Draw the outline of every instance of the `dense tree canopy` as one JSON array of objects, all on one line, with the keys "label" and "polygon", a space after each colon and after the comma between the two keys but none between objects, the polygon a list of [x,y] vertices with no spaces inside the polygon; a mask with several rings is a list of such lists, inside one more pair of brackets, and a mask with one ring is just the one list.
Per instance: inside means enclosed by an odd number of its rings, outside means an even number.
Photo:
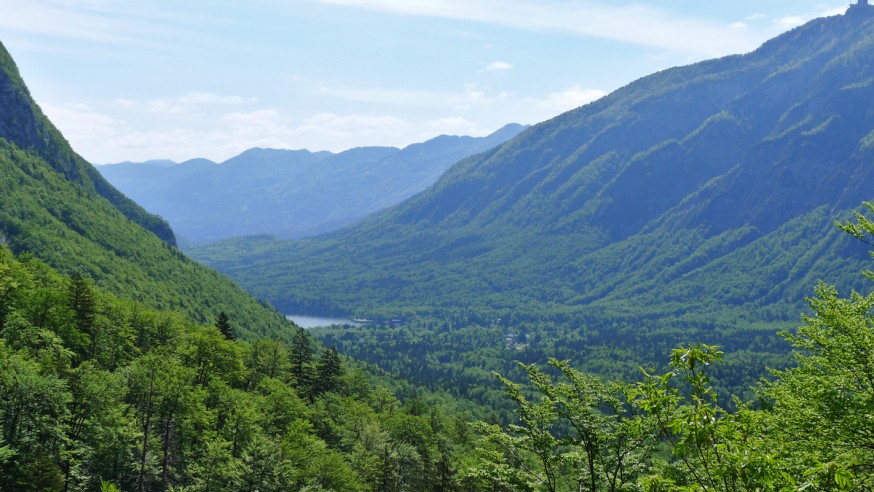
[{"label": "dense tree canopy", "polygon": [[[82,274],[64,277],[31,255],[15,259],[9,250],[0,245],[0,490],[142,490],[409,490],[410,484],[432,490],[437,483],[456,484],[466,446],[464,424],[450,425],[452,419],[431,405],[423,414],[421,402],[402,403],[387,388],[374,385],[360,368],[348,365],[335,349],[322,350],[303,329],[296,332],[292,344],[267,338],[248,343],[228,337],[220,328],[231,324],[232,315],[219,312],[216,325],[195,325],[180,314],[149,309],[141,304],[116,298],[96,287]],[[444,474],[431,474],[440,463]]]},{"label": "dense tree canopy", "polygon": [[[0,246],[0,489],[5,490],[228,490],[432,490],[436,491],[707,490],[870,490],[874,485],[874,357],[874,294],[841,296],[835,288],[822,283],[809,302],[811,312],[799,329],[781,334],[795,349],[796,366],[776,372],[753,388],[754,398],[726,400],[714,387],[724,353],[718,346],[697,344],[671,350],[666,371],[647,369],[634,381],[611,380],[577,370],[570,361],[550,360],[544,368],[532,363],[516,363],[522,383],[498,377],[512,412],[507,425],[494,420],[472,424],[468,415],[440,410],[431,395],[427,402],[414,394],[401,402],[389,388],[372,384],[363,371],[342,358],[334,346],[324,350],[301,328],[286,342],[265,338],[249,343],[229,338],[219,327],[229,325],[232,315],[218,313],[216,325],[194,325],[180,314],[151,310],[136,302],[117,299],[78,274],[65,277],[32,256],[15,257]],[[874,222],[861,215],[841,228],[862,239],[874,237]]]}]

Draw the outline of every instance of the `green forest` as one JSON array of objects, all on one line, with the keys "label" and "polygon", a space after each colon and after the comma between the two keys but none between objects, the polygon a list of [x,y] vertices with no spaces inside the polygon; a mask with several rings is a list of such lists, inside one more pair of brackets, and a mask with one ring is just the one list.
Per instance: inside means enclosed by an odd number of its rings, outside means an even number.
[{"label": "green forest", "polygon": [[691,341],[721,346],[725,360],[712,370],[712,385],[729,407],[731,394],[753,398],[750,388],[769,368],[786,369],[793,363],[789,344],[775,333],[794,328],[800,313],[812,314],[804,300],[822,278],[845,292],[867,289],[858,272],[866,268],[864,246],[833,227],[835,221],[846,221],[874,187],[874,113],[867,102],[874,98],[874,8],[863,6],[833,17],[815,19],[766,42],[752,52],[671,68],[643,77],[598,100],[528,128],[507,143],[458,162],[426,191],[340,231],[293,242],[262,236],[231,239],[186,251],[191,257],[221,271],[286,314],[345,316],[379,321],[369,326],[320,329],[312,332],[330,346],[416,384],[488,405],[505,421],[512,409],[501,401],[502,387],[490,376],[493,369],[516,380],[526,377],[515,362],[542,363],[550,358],[571,359],[578,370],[624,381],[638,381],[640,365],[667,371],[666,353]]},{"label": "green forest", "polygon": [[371,383],[368,374],[350,364],[333,349],[319,348],[301,328],[286,342],[263,337],[247,343],[237,339],[233,316],[219,311],[213,325],[197,325],[175,312],[153,310],[138,302],[122,300],[100,289],[82,275],[63,276],[30,254],[16,258],[4,247],[0,251],[0,477],[0,490],[375,490],[449,490],[462,479],[463,460],[473,448],[473,434],[462,417],[445,413],[418,399],[400,402],[389,389]]},{"label": "green forest", "polygon": [[[499,147],[460,161],[427,191],[342,231],[282,245],[268,237],[238,238],[192,251],[193,256],[234,276],[260,301],[220,274],[184,256],[168,223],[123,196],[77,155],[33,101],[8,52],[0,52],[0,491],[333,491],[414,492],[734,491],[873,490],[874,484],[874,274],[863,252],[874,244],[874,204],[854,210],[874,186],[874,113],[867,102],[874,98],[874,8],[861,4],[844,16],[813,20],[749,53],[658,72],[579,109],[532,127]],[[369,324],[304,331],[275,310],[369,317]]]},{"label": "green forest", "polygon": [[[797,330],[780,334],[795,350],[795,364],[754,385],[752,398],[726,400],[713,387],[725,351],[713,345],[689,344],[666,352],[667,371],[642,368],[636,382],[612,380],[577,370],[572,360],[517,365],[524,377],[516,380],[494,373],[513,412],[512,422],[474,421],[469,415],[417,397],[401,400],[331,349],[318,349],[305,331],[298,328],[288,342],[263,337],[247,342],[236,339],[233,316],[220,311],[211,325],[194,325],[183,316],[112,296],[78,272],[64,276],[28,253],[17,257],[0,247],[0,460],[0,490],[371,490],[375,491],[770,490],[867,490],[874,486],[874,377],[873,294],[841,296],[835,288],[822,283],[808,301],[811,311]],[[874,223],[861,214],[840,228],[863,241],[874,237]]]}]

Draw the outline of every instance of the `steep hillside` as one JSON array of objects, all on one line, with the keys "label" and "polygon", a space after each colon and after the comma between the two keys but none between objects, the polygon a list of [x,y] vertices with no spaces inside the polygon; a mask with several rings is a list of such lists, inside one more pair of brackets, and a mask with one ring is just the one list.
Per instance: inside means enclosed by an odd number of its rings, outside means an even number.
[{"label": "steep hillside", "polygon": [[9,53],[0,45],[0,133],[0,137],[14,144],[21,149],[30,151],[39,156],[55,170],[60,173],[68,180],[90,193],[95,193],[107,200],[127,217],[150,231],[169,244],[175,246],[175,237],[168,224],[159,218],[149,214],[106,182],[96,170],[74,152],[60,133],[47,119],[32,99]]},{"label": "steep hillside", "polygon": [[106,182],[96,170],[73,151],[58,131],[45,117],[31,98],[10,55],[0,44],[0,240],[16,253],[29,252],[68,274],[76,270],[91,277],[101,286],[133,299],[140,300],[155,308],[180,310],[194,320],[211,322],[222,309],[231,315],[242,334],[284,332],[290,325],[271,308],[254,300],[233,283],[216,272],[188,260],[176,248],[173,232],[164,220],[146,212]]},{"label": "steep hillside", "polygon": [[99,171],[114,185],[148,209],[166,218],[177,232],[183,244],[196,245],[239,236],[270,234],[286,240],[334,230],[381,209],[394,205],[433,184],[446,169],[461,158],[487,150],[508,140],[524,129],[521,125],[509,125],[484,138],[442,136],[401,149],[386,147],[357,148],[338,154],[300,150],[251,149],[218,165],[202,158],[171,166],[165,161],[139,164],[133,163],[100,166]]},{"label": "steep hillside", "polygon": [[[412,318],[412,314],[458,312],[482,325],[497,319],[510,335],[524,322],[528,332],[543,334],[539,342],[525,345],[525,353],[594,353],[592,346],[625,346],[650,352],[656,344],[703,338],[743,349],[770,344],[757,337],[795,321],[803,298],[821,277],[846,287],[856,284],[865,256],[859,247],[833,233],[833,220],[847,218],[849,209],[872,197],[874,124],[874,18],[871,7],[855,6],[846,15],[818,19],[773,39],[752,53],[667,70],[636,81],[598,101],[535,126],[500,147],[458,163],[428,190],[356,227],[316,239],[294,242],[271,242],[263,238],[228,242],[195,251],[194,256],[236,278],[250,291],[288,312],[325,312]],[[750,330],[739,345],[737,330]]]}]

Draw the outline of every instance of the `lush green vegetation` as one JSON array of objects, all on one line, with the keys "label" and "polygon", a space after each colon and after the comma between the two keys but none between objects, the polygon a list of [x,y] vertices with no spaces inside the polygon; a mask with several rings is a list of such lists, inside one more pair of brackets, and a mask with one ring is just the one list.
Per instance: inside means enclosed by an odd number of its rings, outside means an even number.
[{"label": "lush green vegetation", "polygon": [[[529,394],[507,378],[500,379],[516,406],[518,422],[505,428],[481,424],[482,438],[496,447],[481,455],[480,475],[508,490],[642,490],[657,491],[690,490],[870,490],[874,483],[870,408],[874,405],[874,322],[874,292],[866,295],[854,292],[843,298],[834,287],[821,283],[808,301],[812,312],[797,331],[782,333],[796,351],[796,368],[773,372],[772,378],[755,386],[755,400],[735,400],[731,412],[714,389],[711,372],[722,362],[723,352],[716,347],[698,344],[672,350],[668,372],[643,371],[643,379],[635,384],[610,382],[577,371],[567,362],[549,361],[550,372],[520,363],[535,391]],[[874,221],[860,214],[840,228],[861,240],[874,238]],[[864,276],[874,281],[874,272],[866,271]]]},{"label": "lush green vegetation", "polygon": [[662,354],[691,339],[723,347],[727,355],[717,380],[720,390],[742,391],[769,366],[786,367],[789,347],[773,333],[790,327],[819,279],[830,279],[843,291],[857,286],[864,256],[858,245],[833,230],[832,222],[845,219],[862,200],[871,199],[874,113],[863,109],[874,96],[874,18],[867,9],[814,21],[766,43],[754,52],[663,71],[637,81],[596,102],[534,126],[499,148],[457,163],[430,189],[353,227],[311,240],[280,242],[261,237],[237,239],[195,249],[191,255],[236,279],[249,291],[287,313],[349,315],[372,319],[400,319],[402,326],[319,331],[319,335],[346,352],[424,384],[464,394],[482,390],[489,368],[511,369],[513,360],[574,359],[582,369],[611,377],[632,378],[639,364],[658,365]]},{"label": "lush green vegetation", "polygon": [[[874,485],[870,413],[874,402],[874,313],[874,293],[841,298],[836,288],[822,284],[809,302],[813,313],[796,332],[783,334],[796,350],[796,366],[754,386],[754,398],[727,403],[714,388],[713,374],[722,363],[723,351],[712,345],[692,345],[671,351],[667,373],[645,369],[637,382],[612,381],[574,369],[571,362],[550,359],[547,368],[518,362],[526,386],[498,377],[514,411],[512,424],[474,422],[440,411],[434,402],[413,398],[401,403],[389,390],[371,385],[365,373],[348,365],[333,348],[316,353],[306,332],[298,328],[289,343],[265,338],[249,343],[235,340],[232,318],[219,312],[214,326],[194,325],[184,317],[111,296],[78,273],[64,277],[30,254],[16,260],[6,248],[0,248],[0,486],[5,490],[419,490],[452,491],[703,490],[867,490]],[[874,238],[874,222],[861,215],[843,228],[856,237]]]},{"label": "lush green vegetation", "polygon": [[[730,411],[714,389],[712,373],[721,363],[724,353],[718,347],[698,344],[672,350],[667,372],[643,371],[639,383],[612,382],[577,371],[569,362],[551,359],[546,369],[519,363],[533,391],[527,391],[506,377],[499,378],[515,405],[516,422],[506,427],[479,423],[481,445],[477,449],[478,464],[467,472],[498,490],[563,491],[590,490],[704,491],[781,490],[871,490],[874,480],[870,409],[874,403],[874,313],[874,293],[840,296],[834,287],[821,283],[808,301],[812,313],[797,331],[781,333],[795,349],[796,368],[772,372],[772,377],[755,385],[755,399],[733,401]],[[858,213],[855,221],[842,224],[841,229],[866,242],[874,236],[874,221]],[[874,281],[874,272],[867,271],[864,276]]]},{"label": "lush green vegetation", "polygon": [[125,298],[139,300],[152,308],[178,310],[198,322],[210,322],[218,311],[233,313],[239,333],[244,336],[257,333],[285,336],[291,325],[269,305],[258,302],[225,277],[186,258],[174,245],[173,233],[162,219],[149,214],[109,185],[93,167],[76,154],[33,102],[8,53],[0,44],[0,195],[0,242],[16,253],[30,252],[64,273],[82,272],[101,286]]},{"label": "lush green vegetation", "polygon": [[0,139],[0,234],[5,244],[15,252],[31,252],[60,270],[69,273],[78,270],[92,278],[101,286],[132,299],[141,300],[153,308],[181,310],[200,322],[212,319],[218,310],[234,313],[241,333],[279,333],[288,329],[289,324],[269,306],[258,303],[226,278],[185,258],[179,251],[128,219],[107,201],[96,195],[88,193],[51,168],[41,157]]},{"label": "lush green vegetation", "polygon": [[80,274],[64,277],[30,254],[16,261],[8,250],[0,247],[0,490],[110,490],[113,485],[125,490],[397,490],[452,490],[474,439],[464,420],[440,412],[433,403],[417,399],[400,402],[388,389],[370,384],[367,374],[349,364],[333,349],[317,351],[308,334],[299,328],[288,343],[266,337],[246,344],[222,333],[222,325],[234,327],[234,319],[217,314],[217,326],[195,325],[179,314],[153,310],[142,304],[113,297]]},{"label": "lush green vegetation", "polygon": [[[500,149],[462,163],[427,193],[352,230],[278,250],[264,238],[207,249],[220,265],[234,248],[251,248],[231,270],[263,273],[255,287],[282,279],[284,307],[385,317],[388,324],[319,332],[337,348],[316,348],[306,331],[293,328],[215,273],[188,262],[160,232],[162,221],[112,199],[75,156],[69,157],[48,122],[32,126],[34,106],[4,57],[0,98],[12,94],[28,106],[0,117],[0,284],[0,490],[423,490],[446,491],[697,490],[870,490],[873,486],[874,294],[845,293],[859,267],[848,239],[827,231],[839,210],[871,187],[869,127],[864,101],[873,89],[869,60],[871,16],[816,21],[748,55],[657,74],[577,113],[534,128]],[[817,277],[836,279],[842,289],[819,284],[801,328],[776,336],[773,328],[793,326],[800,299]],[[489,406],[478,423],[416,385]],[[399,377],[415,382],[380,385],[342,354],[347,350]],[[874,222],[860,214],[841,229],[860,240],[874,239]],[[708,147],[707,132],[742,134],[736,145]],[[668,99],[689,119],[653,120]],[[786,367],[789,346],[796,348],[794,364],[755,384],[767,367]],[[285,254],[298,269],[293,276],[274,261]],[[782,76],[801,73],[811,85],[781,82]],[[616,131],[624,126],[640,129],[640,142]],[[770,105],[773,112],[757,113],[750,108]],[[676,173],[692,177],[674,184]]]}]

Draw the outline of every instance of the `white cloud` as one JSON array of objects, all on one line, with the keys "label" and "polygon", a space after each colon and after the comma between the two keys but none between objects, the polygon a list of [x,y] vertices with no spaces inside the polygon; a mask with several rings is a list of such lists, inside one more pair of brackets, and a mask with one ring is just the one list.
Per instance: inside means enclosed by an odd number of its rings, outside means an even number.
[{"label": "white cloud", "polygon": [[187,125],[169,126],[165,124],[157,125],[153,124],[135,128],[123,125],[116,129],[114,138],[101,149],[101,154],[111,156],[108,162],[116,162],[125,160],[140,161],[157,158],[168,158],[178,162],[197,157],[203,157],[220,162],[247,149],[258,146],[262,147],[285,148],[288,144],[291,131],[282,117],[274,110],[262,110],[249,113],[232,113],[211,121],[202,120],[199,125]]},{"label": "white cloud", "polygon": [[730,28],[734,30],[743,30],[748,28],[749,26],[747,23],[743,22],[734,22],[729,25]]},{"label": "white cloud", "polygon": [[123,109],[138,109],[140,106],[139,102],[129,99],[115,99],[114,103],[116,107]]},{"label": "white cloud", "polygon": [[787,16],[775,19],[773,22],[776,27],[781,31],[791,29],[802,25],[814,18],[821,17],[826,17],[843,14],[847,8],[844,4],[838,7],[831,7],[823,5],[819,5],[819,11],[807,13],[802,15]]},{"label": "white cloud", "polygon": [[41,102],[40,107],[47,116],[71,144],[75,150],[84,156],[93,155],[101,155],[105,143],[115,138],[118,134],[117,129],[120,123],[110,116],[97,111],[85,104],[79,103],[53,104]]},{"label": "white cloud", "polygon": [[[235,112],[224,114],[214,111],[193,113],[181,110],[182,106],[171,104],[167,101],[157,100],[144,103],[126,99],[119,99],[108,103],[114,109],[119,108],[123,111],[134,112],[130,121],[123,120],[81,103],[41,104],[44,112],[83,157],[101,164],[128,160],[141,161],[157,158],[166,158],[181,161],[200,156],[221,161],[254,146],[283,148],[289,144],[293,129],[276,109],[264,109],[247,112]],[[171,101],[188,99],[187,104],[221,108],[239,101],[234,97],[217,96],[207,93],[191,93]]]},{"label": "white cloud", "polygon": [[554,116],[592,102],[605,96],[606,92],[595,89],[585,89],[577,85],[575,85],[564,90],[550,93],[546,98],[540,99],[533,99],[529,101],[532,106],[546,113],[546,117]]},{"label": "white cloud", "polygon": [[343,87],[337,88],[321,87],[318,92],[319,96],[328,97],[369,104],[382,105],[395,105],[408,107],[435,106],[443,105],[447,99],[453,97],[453,93],[441,91],[375,88],[361,88]]},{"label": "white cloud", "polygon": [[775,20],[775,24],[782,30],[790,29],[804,24],[807,19],[803,17],[799,16],[787,16]]},{"label": "white cloud", "polygon": [[[224,115],[221,120],[229,125],[229,130],[235,135],[239,137],[244,137],[254,142],[262,143],[264,142],[281,140],[283,135],[287,133],[289,128],[287,122],[276,109],[261,109],[255,111],[244,113],[237,112]],[[252,144],[249,147],[256,145]]]},{"label": "white cloud", "polygon": [[303,119],[290,130],[287,143],[292,148],[307,148],[311,150],[326,150],[337,152],[356,147],[381,145],[401,147],[416,141],[418,126],[401,117],[393,115],[374,115],[354,113],[348,114],[340,114],[329,112],[322,112]]},{"label": "white cloud", "polygon": [[511,64],[503,61],[495,61],[488,64],[486,68],[487,71],[504,71],[513,69],[515,67]]},{"label": "white cloud", "polygon": [[402,89],[370,88],[353,88],[349,87],[333,89],[325,87],[320,88],[318,96],[334,98],[379,106],[399,106],[405,108],[419,108],[444,109],[448,106],[457,109],[468,109],[472,107],[489,105],[506,98],[506,93],[501,93],[490,95],[475,83],[468,83],[458,92]]},{"label": "white cloud", "polygon": [[846,7],[842,6],[841,7],[829,8],[821,11],[813,17],[826,17],[845,14],[846,10]]},{"label": "white cloud", "polygon": [[[209,92],[203,92],[193,91],[174,98],[165,99],[157,99],[149,101],[144,105],[148,111],[156,113],[180,113],[212,106],[219,106],[238,105],[257,102],[252,98],[244,98],[240,96],[232,95],[221,95]],[[116,100],[116,103],[129,108],[135,108],[140,106],[134,101]]]}]

